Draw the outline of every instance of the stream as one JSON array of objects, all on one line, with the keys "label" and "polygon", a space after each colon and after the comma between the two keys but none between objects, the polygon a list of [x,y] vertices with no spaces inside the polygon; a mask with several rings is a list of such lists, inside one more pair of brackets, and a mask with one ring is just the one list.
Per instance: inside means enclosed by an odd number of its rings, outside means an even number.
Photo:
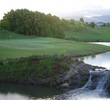
[{"label": "stream", "polygon": [[[55,100],[110,100],[110,96],[109,98],[107,91],[106,93],[106,86],[109,79],[110,81],[110,52],[108,52],[104,53],[90,56],[82,57],[80,59],[80,60],[85,62],[85,63],[93,65],[100,66],[107,68],[109,70],[104,70],[100,69],[100,70],[91,71],[89,72],[90,76],[88,81],[82,88],[74,89],[65,93],[64,93],[60,90],[53,88],[47,87],[31,86],[22,85],[14,84],[4,83],[0,83],[0,100],[52,100],[50,99]],[[110,43],[97,43],[100,44],[110,46]],[[93,78],[98,77],[95,79]]]},{"label": "stream", "polygon": [[[54,97],[54,100],[110,100],[110,96],[108,96],[108,94],[106,90],[108,80],[110,80],[110,52],[105,52],[107,53],[103,53],[95,55],[87,56],[79,58],[79,60],[84,62],[84,63],[96,66],[105,67],[106,69],[107,70],[103,69],[99,69],[101,70],[96,69],[95,71],[91,71],[89,72],[90,76],[89,79],[85,85],[81,88],[75,89],[67,92],[61,95]],[[101,43],[103,42],[91,42],[91,43],[103,45],[110,46],[110,43],[105,42]]]},{"label": "stream", "polygon": [[64,92],[60,90],[52,87],[39,86],[31,85],[16,84],[12,83],[14,84],[10,83],[0,83],[0,100],[40,100],[44,99],[45,100],[47,98],[51,98],[55,95],[57,95],[62,93]]},{"label": "stream", "polygon": [[[105,67],[105,68],[110,70],[110,52],[107,52],[99,54],[88,56],[87,56],[79,58],[79,60],[83,61],[84,63],[97,66],[104,67]],[[99,44],[103,45],[110,46],[110,42],[90,42],[94,44]]]},{"label": "stream", "polygon": [[[109,71],[101,70],[100,71],[98,70],[94,71],[90,71],[90,76],[88,82],[81,88],[75,89],[61,95],[55,97],[53,100],[110,100],[109,96],[108,98],[108,93],[106,91],[106,84],[108,79],[109,81],[110,77],[110,71],[108,70]],[[94,76],[96,77],[98,78],[94,78]]]}]

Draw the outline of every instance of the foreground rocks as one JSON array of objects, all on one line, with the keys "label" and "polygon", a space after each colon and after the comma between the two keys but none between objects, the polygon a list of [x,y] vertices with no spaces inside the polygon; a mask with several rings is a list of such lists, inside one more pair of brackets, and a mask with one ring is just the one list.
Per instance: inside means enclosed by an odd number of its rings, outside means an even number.
[{"label": "foreground rocks", "polygon": [[46,85],[53,86],[59,88],[69,89],[81,87],[86,83],[89,78],[89,71],[91,70],[95,70],[97,68],[101,68],[97,66],[92,66],[84,63],[84,62],[76,60],[73,61],[75,62],[70,62],[68,65],[68,70],[61,72],[61,73],[51,77],[45,78],[38,78],[38,77],[33,79],[29,79],[28,82],[29,84],[42,85]]},{"label": "foreground rocks", "polygon": [[52,56],[54,57],[46,56],[35,56],[24,58],[12,59],[0,60],[0,69],[1,67],[0,74],[0,81],[3,82],[12,82],[24,84],[44,85],[49,86],[53,86],[59,88],[66,88],[66,89],[82,87],[87,81],[89,77],[89,72],[90,70],[94,70],[99,68],[101,67],[96,66],[92,66],[84,63],[81,61],[79,61],[75,58],[70,56],[60,57],[56,55]]},{"label": "foreground rocks", "polygon": [[97,68],[101,68],[97,66],[92,66],[84,63],[84,62],[76,60],[75,62],[70,64],[69,66],[69,70],[68,71],[63,73],[64,74],[59,75],[55,78],[54,79],[54,84],[56,87],[67,88],[76,88],[81,87],[86,83],[89,78],[89,71],[91,70],[95,70]]},{"label": "foreground rocks", "polygon": [[[62,58],[56,56],[55,55],[54,60],[57,60],[57,64],[53,64],[50,66],[53,66],[54,70],[58,71],[58,73],[54,75],[49,77],[45,77],[41,78],[41,77],[30,78],[24,83],[27,84],[42,85],[52,86],[63,89],[72,89],[81,87],[85,85],[88,80],[90,76],[90,72],[92,72],[104,69],[103,67],[94,66],[87,64],[83,63],[85,62],[79,61],[76,59],[70,58],[72,57]],[[94,77],[92,77],[93,85],[92,83],[91,89],[93,89],[97,86],[98,80],[99,75],[95,74],[97,75],[94,75]],[[35,62],[30,64],[36,64],[36,62],[39,63],[38,61],[39,61],[43,58],[37,59],[39,58],[35,59],[37,58],[31,60],[32,63],[33,61]],[[63,62],[63,65],[65,61],[66,63],[66,68],[67,66],[66,70],[61,69],[62,67],[63,69],[62,64],[58,64],[61,62]],[[108,81],[106,85],[107,87],[107,91],[109,91],[110,93],[110,81]],[[45,70],[44,68],[43,70]],[[106,69],[105,70],[106,72]]]}]

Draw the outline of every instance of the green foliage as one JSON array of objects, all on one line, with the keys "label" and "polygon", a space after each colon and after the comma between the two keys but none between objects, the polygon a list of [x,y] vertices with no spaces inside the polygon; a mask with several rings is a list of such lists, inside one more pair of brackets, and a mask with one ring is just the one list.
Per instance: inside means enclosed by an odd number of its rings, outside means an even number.
[{"label": "green foliage", "polygon": [[0,27],[3,29],[18,33],[24,35],[40,36],[48,37],[47,36],[53,37],[62,38],[64,37],[63,30],[62,25],[61,27],[62,22],[61,21],[57,16],[53,16],[50,14],[45,15],[44,13],[36,12],[38,11],[34,12],[30,11],[26,9],[17,9],[16,11],[12,10],[6,14],[5,15],[1,21],[0,23]]},{"label": "green foliage", "polygon": [[62,57],[66,55],[67,54],[66,50],[62,50],[60,54],[61,57],[62,55]]},{"label": "green foliage", "polygon": [[8,20],[1,20],[0,23],[0,29],[3,29],[1,28],[6,29],[8,30],[9,24]]},{"label": "green foliage", "polygon": [[4,65],[3,64],[3,59],[0,59],[0,66]]},{"label": "green foliage", "polygon": [[96,25],[95,22],[92,22],[88,25],[92,28],[95,28]]},{"label": "green foliage", "polygon": [[80,18],[80,21],[84,23],[84,19],[82,18]]},{"label": "green foliage", "polygon": [[55,16],[50,15],[52,14],[47,14],[46,16],[46,14],[35,11],[35,12],[27,10],[28,9],[18,9],[16,10],[12,10],[6,14],[5,15],[1,21],[0,22],[0,28],[3,29],[18,33],[18,34],[27,35],[35,36],[50,37],[60,38],[64,38],[64,31],[71,30],[77,31],[81,30],[86,27],[85,26],[83,18],[80,19],[80,21],[76,21],[72,19],[71,20],[67,20],[63,19],[61,20],[59,17]]},{"label": "green foliage", "polygon": [[[45,56],[41,56],[43,57],[39,56],[38,57],[36,56],[33,56],[25,58],[13,59],[6,59],[2,61],[2,64],[0,60],[0,81],[4,81],[15,82],[24,83],[28,82],[29,79],[34,80],[32,79],[39,78],[50,78],[55,76],[63,72],[68,69],[68,63],[63,60],[59,60],[61,61],[56,60],[52,57],[48,56],[47,57]],[[44,83],[46,84],[50,81],[46,81]]]},{"label": "green foliage", "polygon": [[74,19],[68,20],[62,19],[62,26],[64,31],[69,31],[67,30],[72,31],[79,31],[85,28],[85,26],[84,22],[80,21],[72,20]]}]

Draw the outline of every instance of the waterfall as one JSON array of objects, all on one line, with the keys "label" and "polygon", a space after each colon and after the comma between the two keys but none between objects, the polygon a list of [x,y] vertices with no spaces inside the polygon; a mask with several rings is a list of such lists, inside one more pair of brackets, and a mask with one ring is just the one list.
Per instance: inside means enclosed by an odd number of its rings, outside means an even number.
[{"label": "waterfall", "polygon": [[[53,100],[110,100],[110,98],[107,98],[106,96],[106,92],[105,92],[108,79],[109,81],[110,75],[110,71],[108,70],[101,70],[103,69],[100,70],[90,71],[90,76],[87,83],[81,88],[75,89],[61,95],[54,98]],[[95,83],[95,87],[93,89],[90,87],[94,86]],[[95,78],[97,80],[94,80],[94,76]]]},{"label": "waterfall", "polygon": [[102,71],[99,70],[95,70],[97,71],[91,71],[90,74],[89,80],[87,82],[82,88],[83,89],[90,89],[90,88],[96,81],[94,82],[93,83],[92,77],[94,76],[98,76],[97,78],[98,82],[97,80],[97,84],[95,87],[95,90],[98,91],[104,91],[106,89],[106,85],[108,78],[109,80],[110,75],[110,71],[100,70]]},{"label": "waterfall", "polygon": [[89,89],[92,84],[92,80],[91,80],[93,75],[90,75],[88,82],[81,88],[84,89]]},{"label": "waterfall", "polygon": [[101,77],[95,90],[102,91],[104,91],[106,89],[106,85],[107,81],[109,78],[109,71],[105,71],[101,74],[104,76]]}]

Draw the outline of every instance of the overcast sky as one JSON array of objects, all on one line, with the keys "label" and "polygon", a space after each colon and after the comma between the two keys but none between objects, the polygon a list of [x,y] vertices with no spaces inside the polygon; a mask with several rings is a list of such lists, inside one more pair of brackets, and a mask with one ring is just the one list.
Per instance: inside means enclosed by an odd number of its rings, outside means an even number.
[{"label": "overcast sky", "polygon": [[0,3],[0,20],[3,16],[5,12],[6,13],[12,9],[18,9],[25,8],[33,11],[37,11],[42,12],[48,14],[46,13],[51,13],[52,15],[56,15],[60,17],[65,16],[74,16],[79,15],[77,16],[82,15],[88,17],[92,16],[109,15],[110,13],[110,0],[2,0]]}]

